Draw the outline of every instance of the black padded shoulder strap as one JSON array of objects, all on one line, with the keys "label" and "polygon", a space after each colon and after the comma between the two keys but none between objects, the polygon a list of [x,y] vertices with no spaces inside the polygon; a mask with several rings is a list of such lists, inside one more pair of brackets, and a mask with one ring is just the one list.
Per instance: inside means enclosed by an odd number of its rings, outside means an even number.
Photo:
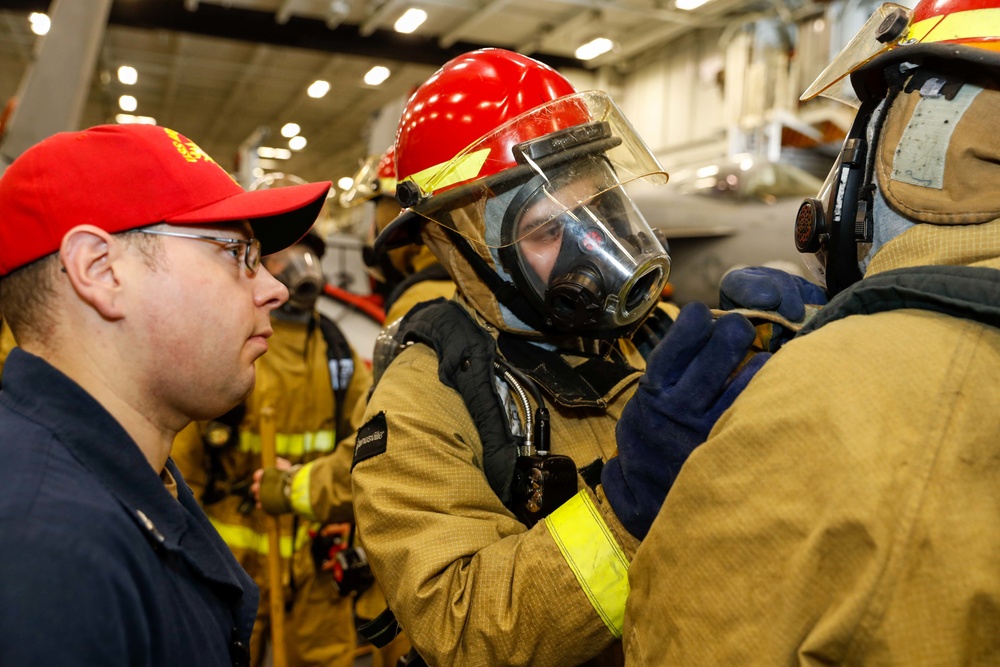
[{"label": "black padded shoulder strap", "polygon": [[804,335],[828,323],[853,315],[861,315],[900,309],[922,309],[977,321],[1000,328],[1000,271],[991,268],[959,266],[928,266],[893,270],[867,277],[839,294],[817,313],[797,335]]},{"label": "black padded shoulder strap", "polygon": [[510,490],[517,454],[516,441],[508,426],[507,417],[494,381],[494,361],[496,354],[496,342],[488,332],[478,325],[462,307],[453,301],[437,299],[417,306],[407,314],[400,326],[399,340],[403,343],[418,342],[434,348],[439,361],[439,378],[443,384],[457,391],[462,397],[477,428],[483,446],[484,470],[491,487],[505,505],[510,502]]},{"label": "black padded shoulder strap", "polygon": [[345,405],[347,391],[354,373],[354,360],[352,350],[346,338],[343,333],[334,321],[321,314],[319,314],[319,326],[327,348],[327,356],[332,387],[335,399],[334,416],[335,443],[345,435],[338,432]]}]

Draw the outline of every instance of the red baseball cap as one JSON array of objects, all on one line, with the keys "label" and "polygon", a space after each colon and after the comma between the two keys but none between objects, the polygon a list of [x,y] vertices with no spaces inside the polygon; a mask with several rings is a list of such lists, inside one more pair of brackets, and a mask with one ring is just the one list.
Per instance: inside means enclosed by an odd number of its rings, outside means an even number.
[{"label": "red baseball cap", "polygon": [[248,220],[266,255],[288,247],[303,237],[316,220],[331,185],[330,181],[248,192],[196,144],[175,131],[164,127],[134,124],[97,126],[83,131],[57,133],[23,152],[0,177],[0,277],[58,250],[66,232],[80,224],[92,224],[113,234],[163,222],[178,225]]}]

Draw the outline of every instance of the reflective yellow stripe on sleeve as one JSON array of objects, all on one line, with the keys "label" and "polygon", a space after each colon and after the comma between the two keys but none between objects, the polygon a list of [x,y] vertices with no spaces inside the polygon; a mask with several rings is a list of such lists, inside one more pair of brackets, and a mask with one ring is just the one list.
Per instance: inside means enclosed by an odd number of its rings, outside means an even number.
[{"label": "reflective yellow stripe on sleeve", "polygon": [[584,492],[580,492],[546,518],[545,522],[563,556],[571,568],[585,594],[614,637],[621,638],[626,599],[629,593],[628,572],[628,560],[589,496]]},{"label": "reflective yellow stripe on sleeve", "polygon": [[290,489],[290,503],[294,513],[311,521],[316,520],[311,504],[310,497],[310,485],[311,471],[314,462],[310,462],[303,465],[297,470],[292,478]]},{"label": "reflective yellow stripe on sleeve", "polygon": [[[269,552],[268,538],[266,534],[259,533],[246,526],[226,523],[209,515],[210,521],[222,538],[230,548],[256,552],[265,555]],[[309,543],[309,525],[299,526],[294,545],[291,536],[281,536],[279,549],[282,558],[290,558],[293,551],[299,551]]]},{"label": "reflective yellow stripe on sleeve", "polygon": [[[334,432],[328,429],[312,432],[289,434],[280,433],[276,434],[276,455],[287,458],[295,458],[314,453],[329,453],[335,448]],[[260,453],[261,449],[260,434],[243,430],[240,434],[240,449],[245,452]]]}]

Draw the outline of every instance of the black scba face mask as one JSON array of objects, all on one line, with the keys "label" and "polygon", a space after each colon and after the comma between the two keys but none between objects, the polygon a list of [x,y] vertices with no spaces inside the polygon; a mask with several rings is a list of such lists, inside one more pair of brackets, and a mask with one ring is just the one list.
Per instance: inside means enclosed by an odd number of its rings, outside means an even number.
[{"label": "black scba face mask", "polygon": [[621,187],[608,160],[600,153],[578,157],[550,174],[534,177],[520,187],[507,208],[502,221],[500,259],[517,286],[558,331],[603,335],[624,332],[641,320],[658,300],[669,273],[669,259],[665,249]]},{"label": "black scba face mask", "polygon": [[287,263],[281,272],[275,276],[289,290],[289,299],[280,309],[291,314],[302,314],[311,313],[319,296],[323,292],[325,281],[319,256],[305,245],[297,245],[287,250]]}]

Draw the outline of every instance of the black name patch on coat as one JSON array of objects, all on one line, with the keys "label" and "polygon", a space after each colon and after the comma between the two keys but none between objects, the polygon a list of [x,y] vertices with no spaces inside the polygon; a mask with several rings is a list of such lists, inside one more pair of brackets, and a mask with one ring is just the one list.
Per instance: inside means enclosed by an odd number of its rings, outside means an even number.
[{"label": "black name patch on coat", "polygon": [[387,431],[385,413],[380,411],[359,429],[356,440],[352,469],[360,462],[386,452],[387,445]]}]

